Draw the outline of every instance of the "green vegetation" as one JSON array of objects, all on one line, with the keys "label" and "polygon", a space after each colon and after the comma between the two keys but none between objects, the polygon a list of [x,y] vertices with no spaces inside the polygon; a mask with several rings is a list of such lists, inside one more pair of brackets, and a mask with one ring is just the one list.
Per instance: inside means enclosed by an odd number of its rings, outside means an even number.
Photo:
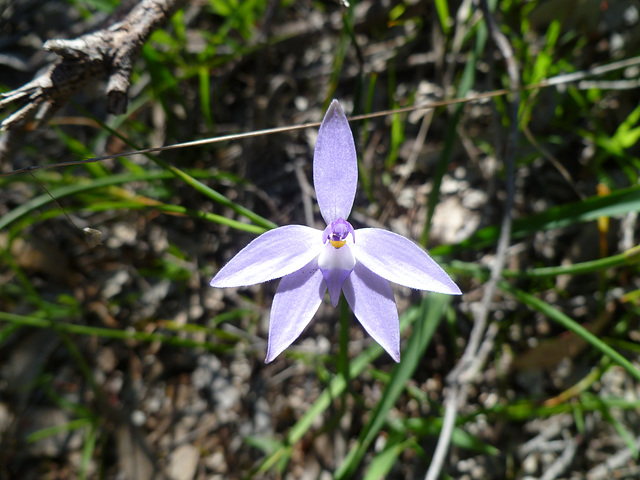
[{"label": "green vegetation", "polygon": [[[114,478],[119,471],[129,476],[132,462],[149,472],[171,469],[178,448],[187,443],[198,454],[193,478],[298,478],[304,470],[316,478],[422,478],[429,467],[443,423],[447,377],[461,359],[497,252],[507,182],[515,182],[514,220],[504,269],[492,302],[481,363],[461,404],[440,478],[539,479],[554,465],[562,470],[555,478],[595,478],[622,476],[640,458],[640,212],[639,12],[632,2],[494,1],[494,20],[511,44],[524,88],[520,92],[351,122],[359,155],[360,184],[352,218],[355,227],[381,224],[426,246],[466,293],[460,299],[394,289],[400,307],[403,361],[396,365],[367,337],[348,310],[325,305],[299,340],[271,365],[264,365],[268,315],[275,283],[232,291],[214,290],[208,286],[213,274],[255,236],[278,225],[320,221],[309,190],[315,127],[0,177],[0,478],[31,478],[41,472],[58,472],[59,478]],[[338,97],[348,116],[468,97],[509,87],[505,64],[480,13],[463,2],[393,2],[393,7],[353,0],[349,9],[337,2],[192,1],[144,46],[132,78],[129,106],[125,116],[106,116],[100,85],[65,107],[45,125],[28,133],[2,171],[115,154],[244,132],[319,122],[328,103]],[[112,0],[57,2],[87,25],[117,8]],[[514,178],[508,178],[505,162],[511,94],[520,96]],[[608,458],[628,453],[605,477],[596,476]],[[0,92],[19,87],[0,69]],[[38,420],[42,412],[55,412],[53,424]],[[624,66],[599,70],[593,68],[628,60]]]}]

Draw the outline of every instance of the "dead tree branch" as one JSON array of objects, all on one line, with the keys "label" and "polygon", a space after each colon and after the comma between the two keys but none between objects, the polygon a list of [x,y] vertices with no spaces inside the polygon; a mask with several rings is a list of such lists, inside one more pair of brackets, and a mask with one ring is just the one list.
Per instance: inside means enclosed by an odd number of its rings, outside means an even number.
[{"label": "dead tree branch", "polygon": [[28,122],[35,121],[37,125],[45,121],[90,81],[107,76],[106,96],[110,113],[121,114],[126,111],[128,90],[130,85],[130,78],[135,61],[142,47],[154,30],[158,28],[185,4],[187,0],[141,0],[122,18],[105,28],[73,39],[54,39],[46,41],[42,48],[57,53],[60,58],[41,75],[21,87],[1,95],[0,109],[13,105],[23,105],[0,123],[0,131],[5,132],[0,139],[0,160],[7,156]]}]

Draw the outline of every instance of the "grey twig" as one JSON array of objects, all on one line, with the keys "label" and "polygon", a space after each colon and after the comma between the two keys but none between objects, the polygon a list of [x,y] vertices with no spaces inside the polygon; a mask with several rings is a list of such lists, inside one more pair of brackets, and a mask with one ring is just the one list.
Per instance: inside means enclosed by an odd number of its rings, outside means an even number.
[{"label": "grey twig", "polygon": [[[495,293],[505,262],[511,233],[512,219],[511,215],[515,194],[515,151],[518,139],[518,121],[519,99],[516,93],[510,100],[510,130],[504,156],[506,175],[506,196],[496,257],[491,269],[491,274],[483,295],[480,308],[476,315],[474,325],[467,345],[460,361],[447,378],[448,390],[445,400],[445,411],[441,433],[429,468],[424,480],[436,480],[440,474],[449,448],[458,410],[466,401],[468,394],[468,386],[474,377],[470,373],[477,372],[486,361],[486,356],[490,350],[486,345],[481,349],[481,345],[485,332],[491,301]],[[482,11],[492,38],[505,61],[509,78],[511,91],[516,92],[520,87],[519,73],[510,43],[495,24],[486,0],[477,0]],[[477,356],[482,349],[483,358]],[[493,335],[488,339],[491,344]]]},{"label": "grey twig", "polygon": [[523,458],[532,453],[541,451],[543,445],[549,442],[553,438],[557,436],[572,423],[573,419],[570,415],[559,415],[554,418],[554,421],[545,426],[541,430],[537,435],[518,447],[517,452],[519,457]]},{"label": "grey twig", "polygon": [[[607,457],[606,461],[598,465],[587,472],[586,477],[589,480],[606,480],[614,477],[614,472],[619,469],[620,469],[629,464],[632,460],[634,453],[630,448],[627,447],[614,454]],[[640,449],[640,435],[635,440],[636,449]]]},{"label": "grey twig", "polygon": [[540,480],[554,480],[564,473],[569,467],[573,461],[577,450],[577,441],[573,438],[569,437],[564,440],[564,448],[561,455],[557,458],[545,472]]},{"label": "grey twig", "polygon": [[0,95],[0,109],[13,105],[23,105],[0,123],[0,130],[5,132],[0,141],[0,154],[7,155],[23,130],[26,123],[33,120],[40,123],[48,119],[77,92],[92,80],[108,75],[106,93],[109,112],[120,115],[126,111],[127,97],[133,65],[142,47],[152,33],[156,29],[187,1],[185,0],[140,0],[122,19],[100,30],[86,34],[74,39],[50,39],[42,46],[45,50],[55,52],[60,58],[42,74],[23,86]]}]

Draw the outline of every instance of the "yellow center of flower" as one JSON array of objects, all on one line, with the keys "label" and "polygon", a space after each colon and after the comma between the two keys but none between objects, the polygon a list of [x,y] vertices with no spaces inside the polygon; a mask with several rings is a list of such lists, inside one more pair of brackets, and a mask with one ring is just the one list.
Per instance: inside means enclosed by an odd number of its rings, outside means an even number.
[{"label": "yellow center of flower", "polygon": [[346,240],[330,240],[331,245],[335,248],[338,249],[345,245],[346,244]]}]

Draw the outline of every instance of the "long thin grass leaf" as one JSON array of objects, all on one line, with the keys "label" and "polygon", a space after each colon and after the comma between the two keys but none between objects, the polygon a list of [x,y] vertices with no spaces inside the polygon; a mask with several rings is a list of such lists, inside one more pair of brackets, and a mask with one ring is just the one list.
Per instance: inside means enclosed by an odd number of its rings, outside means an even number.
[{"label": "long thin grass leaf", "polygon": [[94,424],[91,425],[85,437],[82,449],[80,463],[79,479],[82,480],[88,478],[88,473],[90,462],[95,450],[98,437],[98,430]]},{"label": "long thin grass leaf", "polygon": [[411,443],[411,439],[406,439],[406,437],[398,435],[392,435],[386,442],[383,450],[374,457],[364,477],[364,480],[380,480],[386,478],[388,474],[395,464],[397,464],[397,460],[400,455],[407,447]]},{"label": "long thin grass leaf", "polygon": [[357,441],[347,455],[344,461],[335,474],[334,478],[343,479],[352,475],[362,459],[368,448],[384,424],[388,413],[404,390],[407,382],[413,374],[444,314],[445,309],[451,300],[449,296],[431,293],[422,303],[418,321],[403,355],[402,360],[395,368],[390,381],[381,398],[372,412],[370,419],[364,427]]},{"label": "long thin grass leaf", "polygon": [[602,402],[609,408],[616,408],[634,411],[640,409],[640,400],[630,400],[622,398],[606,398],[596,402],[591,399],[581,396],[578,402],[571,402],[550,406],[540,406],[539,400],[530,400],[514,401],[496,405],[490,408],[481,408],[472,415],[466,417],[461,420],[463,422],[469,421],[478,415],[486,415],[504,420],[520,421],[524,421],[535,418],[548,418],[556,415],[568,413],[573,413],[576,408],[583,412],[588,412],[600,410]]},{"label": "long thin grass leaf", "polygon": [[635,438],[620,420],[613,415],[611,413],[608,406],[597,396],[585,392],[581,396],[587,396],[595,402],[601,405],[600,412],[603,416],[614,428],[618,434],[623,440],[631,452],[634,459],[638,459],[639,451],[635,444]]},{"label": "long thin grass leaf", "polygon": [[[497,448],[484,442],[477,437],[457,427],[453,430],[451,442],[457,447],[484,454],[494,456],[498,455],[500,452]],[[414,433],[420,436],[438,436],[442,428],[443,418],[409,418],[402,422],[408,433]]]},{"label": "long thin grass leaf", "polygon": [[612,361],[616,363],[626,370],[631,376],[640,382],[640,371],[627,359],[606,343],[569,317],[546,302],[530,294],[518,289],[503,281],[499,284],[501,289],[510,294],[532,308],[542,313],[555,322],[574,333],[580,337],[602,353],[610,357]]},{"label": "long thin grass leaf", "polygon": [[[439,199],[441,183],[452,155],[455,141],[457,137],[457,128],[461,118],[464,106],[462,103],[455,106],[454,114],[448,124],[445,136],[444,146],[439,158],[436,168],[432,176],[432,186],[429,194],[426,219],[420,239],[420,243],[425,247],[428,242],[432,219]],[[457,95],[461,97],[466,96],[473,86],[478,58],[483,51],[488,35],[485,24],[478,25],[475,48],[467,61],[458,87]]]},{"label": "long thin grass leaf", "polygon": [[[314,403],[290,430],[284,443],[270,455],[263,460],[254,473],[258,474],[265,473],[293,451],[291,446],[298,442],[309,430],[316,418],[329,408],[333,401],[341,396],[348,386],[348,380],[342,375],[336,375]],[[349,378],[354,379],[379,356],[383,353],[382,347],[374,343],[349,364]],[[421,308],[411,308],[402,315],[400,322],[401,331],[403,331],[418,318]]]},{"label": "long thin grass leaf", "polygon": [[28,435],[26,439],[28,443],[33,443],[60,433],[67,433],[71,431],[86,427],[91,425],[92,421],[90,418],[82,418],[78,419],[75,419],[63,424],[56,425],[38,430]]},{"label": "long thin grass leaf", "polygon": [[[534,268],[525,270],[515,270],[505,269],[502,273],[502,277],[519,278],[542,278],[555,277],[559,275],[577,275],[593,273],[617,267],[634,265],[640,262],[640,246],[636,246],[622,253],[599,259],[567,265]],[[452,271],[458,273],[465,273],[482,278],[488,277],[490,272],[488,268],[472,263],[453,260],[449,265]]]},{"label": "long thin grass leaf", "polygon": [[[636,186],[618,190],[604,197],[594,196],[581,201],[564,204],[525,218],[514,220],[511,238],[517,239],[542,230],[550,230],[569,226],[574,224],[595,221],[600,217],[610,217],[640,210],[640,187]],[[484,227],[466,240],[454,245],[440,245],[429,250],[432,255],[449,255],[462,250],[483,248],[495,244],[498,238],[500,230],[498,226]]]},{"label": "long thin grass leaf", "polygon": [[[50,328],[71,334],[75,334],[122,340],[134,340],[147,343],[154,342],[187,348],[201,348],[215,352],[226,352],[234,349],[233,345],[193,340],[165,334],[152,332],[136,331],[104,328],[49,320],[49,319],[20,315],[4,312],[0,312],[0,321],[15,323],[25,327]],[[216,333],[215,329],[212,333]]]},{"label": "long thin grass leaf", "polygon": [[[110,176],[66,186],[50,190],[51,195],[43,194],[28,201],[12,210],[0,218],[0,230],[4,229],[19,219],[29,214],[38,208],[53,202],[52,196],[57,199],[83,192],[110,186],[139,181],[147,181],[172,178],[174,175],[168,172],[151,172],[140,175],[124,174]],[[196,216],[219,223],[223,223],[238,229],[258,234],[265,232],[265,227],[247,224],[213,214],[208,214],[204,212],[199,212]],[[169,211],[173,207],[166,207],[165,211]],[[187,209],[184,209],[182,213],[186,213]],[[196,175],[206,176],[201,173]],[[182,207],[177,208],[179,211]]]},{"label": "long thin grass leaf", "polygon": [[[145,156],[162,168],[172,173],[194,189],[216,202],[231,209],[238,214],[244,216],[256,224],[267,229],[277,228],[277,225],[246,208],[233,202],[226,197],[189,174],[186,170],[181,169],[173,165],[157,156],[150,153],[144,153]],[[83,109],[84,113],[92,118],[104,129],[108,131],[134,149],[141,150],[140,147],[133,143],[128,137],[113,129],[98,118]]]}]

